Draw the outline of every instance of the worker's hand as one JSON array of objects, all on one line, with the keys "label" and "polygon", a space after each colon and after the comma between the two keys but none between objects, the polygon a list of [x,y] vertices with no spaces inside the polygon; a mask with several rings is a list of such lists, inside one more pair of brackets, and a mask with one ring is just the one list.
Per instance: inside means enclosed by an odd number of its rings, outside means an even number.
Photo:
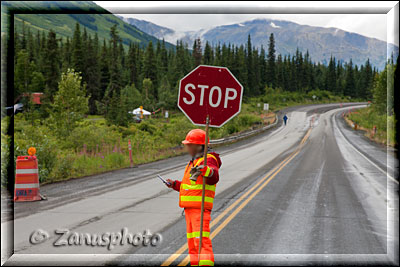
[{"label": "worker's hand", "polygon": [[168,188],[172,188],[174,183],[174,181],[170,179],[166,179],[166,180],[169,184],[170,185],[166,184],[166,185]]},{"label": "worker's hand", "polygon": [[201,173],[198,166],[194,167],[192,167],[190,171],[190,180],[195,181],[197,181],[197,178]]},{"label": "worker's hand", "polygon": [[200,175],[202,175],[204,177],[209,177],[213,175],[213,169],[207,166],[201,165],[200,166],[194,167],[193,166],[190,172],[190,179],[194,181],[197,181],[197,177]]},{"label": "worker's hand", "polygon": [[200,165],[202,166],[198,166],[202,176],[205,177],[209,177],[213,175],[213,169],[208,166]]}]

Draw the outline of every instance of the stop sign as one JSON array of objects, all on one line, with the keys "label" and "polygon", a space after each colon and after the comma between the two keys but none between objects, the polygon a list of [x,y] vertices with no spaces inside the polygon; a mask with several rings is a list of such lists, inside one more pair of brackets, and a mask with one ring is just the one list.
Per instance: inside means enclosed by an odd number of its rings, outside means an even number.
[{"label": "stop sign", "polygon": [[200,65],[180,80],[178,100],[178,106],[182,111],[191,121],[194,125],[205,125],[207,115],[209,115],[209,126],[216,127],[220,127],[240,112],[243,92],[243,87],[228,69],[225,67],[210,66]]}]

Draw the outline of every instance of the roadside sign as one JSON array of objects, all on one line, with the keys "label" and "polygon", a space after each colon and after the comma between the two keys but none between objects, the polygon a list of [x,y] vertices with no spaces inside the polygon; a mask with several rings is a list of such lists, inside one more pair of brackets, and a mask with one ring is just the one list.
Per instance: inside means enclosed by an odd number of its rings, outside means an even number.
[{"label": "roadside sign", "polygon": [[228,69],[225,67],[210,66],[200,65],[180,80],[179,87],[178,106],[186,116],[190,119],[193,124],[198,125],[205,126],[207,116],[209,116],[209,126],[214,127],[220,127],[230,120],[240,112],[243,92],[243,87]]},{"label": "roadside sign", "polygon": [[264,103],[264,111],[268,111],[269,109],[269,104],[268,103]]}]

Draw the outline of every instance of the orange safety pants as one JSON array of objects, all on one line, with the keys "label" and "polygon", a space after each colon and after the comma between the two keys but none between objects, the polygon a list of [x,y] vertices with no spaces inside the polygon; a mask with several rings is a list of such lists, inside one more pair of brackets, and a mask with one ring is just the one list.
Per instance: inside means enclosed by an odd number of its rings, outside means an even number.
[{"label": "orange safety pants", "polygon": [[188,251],[190,256],[190,262],[191,266],[214,266],[214,257],[210,235],[210,224],[211,216],[210,217],[211,210],[204,210],[203,225],[202,247],[201,251],[200,260],[198,258],[199,247],[200,231],[201,213],[201,209],[195,208],[185,208],[185,215],[187,230]]}]

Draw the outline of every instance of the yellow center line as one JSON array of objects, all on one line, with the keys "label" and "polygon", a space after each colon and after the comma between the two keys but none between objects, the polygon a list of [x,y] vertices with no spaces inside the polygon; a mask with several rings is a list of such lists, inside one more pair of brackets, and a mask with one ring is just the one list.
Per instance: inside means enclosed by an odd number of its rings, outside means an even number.
[{"label": "yellow center line", "polygon": [[[247,204],[256,195],[282,170],[284,166],[285,166],[299,153],[301,148],[309,136],[311,132],[311,127],[302,139],[298,147],[285,159],[270,171],[258,182],[250,189],[232,204],[227,208],[215,219],[211,222],[210,227],[211,228],[217,224],[228,212],[234,208],[248,195],[253,191],[263,182],[265,183],[260,187],[247,199],[229,216],[225,220],[216,230],[211,233],[210,238],[213,239]],[[160,266],[168,266],[178,258],[189,247],[185,244],[180,248],[166,260]],[[189,254],[177,265],[180,266],[186,266],[189,262]],[[273,172],[273,175],[269,179],[268,178]],[[267,179],[269,180],[265,181]]]}]

